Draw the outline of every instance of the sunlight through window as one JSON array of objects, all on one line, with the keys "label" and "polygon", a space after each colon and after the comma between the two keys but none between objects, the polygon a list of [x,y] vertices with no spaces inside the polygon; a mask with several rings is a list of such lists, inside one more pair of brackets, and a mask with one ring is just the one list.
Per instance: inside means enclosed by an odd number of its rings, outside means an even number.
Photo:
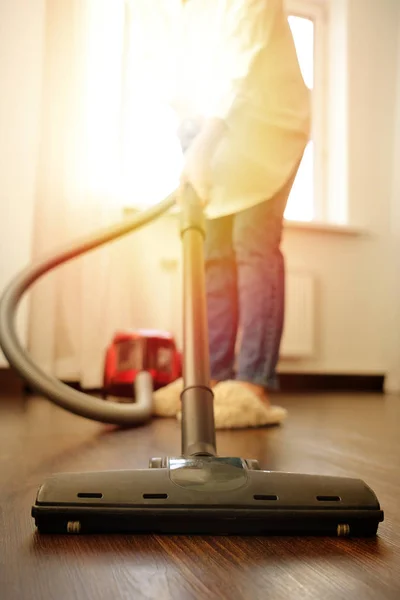
[{"label": "sunlight through window", "polygon": [[[285,213],[285,218],[290,220],[305,221],[311,221],[315,217],[314,200],[314,148],[313,143],[311,140],[306,149],[295,181],[290,195]],[[289,21],[295,44],[299,62],[304,80],[309,89],[312,90],[314,86],[314,23],[309,19],[302,17],[294,16],[290,16]]]}]

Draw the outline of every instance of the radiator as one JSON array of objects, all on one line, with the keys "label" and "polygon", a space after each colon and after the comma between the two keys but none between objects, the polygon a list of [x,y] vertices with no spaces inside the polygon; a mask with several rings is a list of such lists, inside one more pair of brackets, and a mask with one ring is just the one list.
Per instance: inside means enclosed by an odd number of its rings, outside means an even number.
[{"label": "radiator", "polygon": [[315,350],[315,313],[316,315],[314,277],[309,273],[288,270],[286,274],[285,307],[285,321],[280,353],[281,358],[306,358],[312,356]]},{"label": "radiator", "polygon": [[[315,352],[315,322],[316,310],[314,276],[310,273],[288,269],[286,273],[285,290],[285,312],[284,329],[280,351],[280,358],[287,359],[299,359],[311,357]],[[179,348],[183,345],[181,317],[182,312],[181,305],[181,276],[179,264],[177,260],[166,261],[162,260],[162,268],[170,273],[172,290],[169,318],[166,314],[166,323],[165,328],[173,331]],[[241,332],[239,327],[237,342],[237,351],[241,340]],[[162,300],[159,309],[165,306],[165,297],[161,296]],[[160,323],[160,328],[164,327]]]}]

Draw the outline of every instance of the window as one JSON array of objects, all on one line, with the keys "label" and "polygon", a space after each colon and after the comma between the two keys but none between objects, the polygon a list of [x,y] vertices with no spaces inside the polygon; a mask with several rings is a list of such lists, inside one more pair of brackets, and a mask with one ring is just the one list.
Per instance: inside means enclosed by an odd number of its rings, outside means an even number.
[{"label": "window", "polygon": [[[305,151],[301,165],[292,189],[285,214],[286,220],[305,221],[323,221],[326,217],[324,186],[324,117],[325,41],[325,24],[324,0],[286,0],[289,24],[292,31],[302,73],[306,84],[312,92],[312,104],[313,118],[311,139]],[[141,101],[137,94],[137,89],[125,89],[125,105],[129,107],[124,116],[123,147],[123,174],[126,204],[132,204],[132,197],[137,208],[143,208],[156,203],[164,196],[174,190],[178,182],[182,159],[179,147],[173,148],[162,140],[170,139],[174,126],[164,109],[154,106],[150,108],[146,97]],[[130,55],[125,62],[128,69],[136,68],[137,61]],[[137,163],[145,166],[136,171],[133,167]],[[153,164],[159,164],[155,178]],[[128,75],[127,80],[135,78]],[[134,34],[140,36],[140,30]]]},{"label": "window", "polygon": [[[296,178],[290,195],[285,213],[285,218],[290,220],[307,221],[313,220],[315,213],[314,154],[314,144],[312,138],[307,146]],[[314,84],[314,24],[312,20],[308,18],[295,15],[289,15],[289,23],[291,28],[302,73],[305,83],[310,90],[313,90]]]},{"label": "window", "polygon": [[325,142],[323,129],[325,108],[324,101],[325,59],[324,19],[323,2],[303,0],[287,0],[286,7],[299,61],[305,83],[312,92],[312,109],[313,117],[311,139],[307,147],[289,198],[285,214],[287,220],[305,221],[324,220],[326,216],[324,185],[325,179],[324,148]]}]

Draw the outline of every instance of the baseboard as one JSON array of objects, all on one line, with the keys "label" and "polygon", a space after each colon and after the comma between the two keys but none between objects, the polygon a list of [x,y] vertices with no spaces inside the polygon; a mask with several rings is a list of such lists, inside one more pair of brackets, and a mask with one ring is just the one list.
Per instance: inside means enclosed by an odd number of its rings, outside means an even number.
[{"label": "baseboard", "polygon": [[[281,392],[301,393],[306,392],[360,392],[383,393],[385,379],[384,375],[355,375],[341,374],[283,373],[279,374],[280,388]],[[78,382],[69,383],[76,389],[92,393],[101,393],[100,389],[90,390],[83,390]]]},{"label": "baseboard", "polygon": [[0,368],[0,396],[21,395],[24,391],[25,386],[23,381],[21,377],[12,369],[8,367]]},{"label": "baseboard", "polygon": [[[102,388],[84,388],[79,381],[61,381],[70,387],[75,390],[89,394],[97,395],[102,393]],[[24,393],[28,395],[36,393],[31,386],[27,383],[23,384]]]},{"label": "baseboard", "polygon": [[279,373],[280,389],[283,392],[368,392],[383,393],[384,389],[385,375],[361,375],[339,374],[327,374]]},{"label": "baseboard", "polygon": [[[358,375],[340,374],[282,373],[279,374],[280,388],[281,392],[301,393],[314,392],[328,392],[380,393],[384,393],[385,375]],[[83,389],[79,382],[71,381],[66,383],[76,390],[97,394],[101,393],[102,389]],[[29,386],[25,386],[25,393],[31,393]]]}]

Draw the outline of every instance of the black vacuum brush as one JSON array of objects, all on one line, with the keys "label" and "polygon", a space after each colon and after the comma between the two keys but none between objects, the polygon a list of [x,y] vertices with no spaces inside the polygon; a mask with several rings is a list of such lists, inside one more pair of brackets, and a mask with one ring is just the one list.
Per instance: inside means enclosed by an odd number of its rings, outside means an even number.
[{"label": "black vacuum brush", "polygon": [[43,533],[175,533],[254,534],[355,536],[374,536],[383,517],[376,496],[362,481],[356,479],[262,471],[254,461],[247,461],[240,458],[222,458],[196,455],[176,458],[152,459],[149,469],[87,473],[72,473],[52,476],[40,489],[32,513],[39,531]]},{"label": "black vacuum brush", "polygon": [[[174,458],[152,458],[148,469],[89,473],[69,473],[52,476],[40,487],[32,513],[39,531],[43,533],[119,533],[150,532],[159,533],[270,534],[356,536],[374,536],[384,516],[375,494],[363,481],[356,479],[262,471],[254,460],[216,456],[213,398],[210,382],[203,248],[205,231],[202,207],[192,189],[188,187],[182,211],[181,227],[184,261],[184,388],[182,395],[182,456]],[[35,263],[20,273],[4,292],[0,305],[0,344],[9,362],[32,387],[60,406],[79,415],[104,422],[125,425],[140,424],[151,418],[151,381],[148,373],[141,373],[136,380],[136,402],[128,405],[108,403],[72,389],[40,370],[18,341],[15,324],[16,309],[23,295],[34,282],[50,270],[82,254],[120,237],[146,224],[170,208],[176,202],[172,195],[162,203],[127,222],[104,230]]]}]

